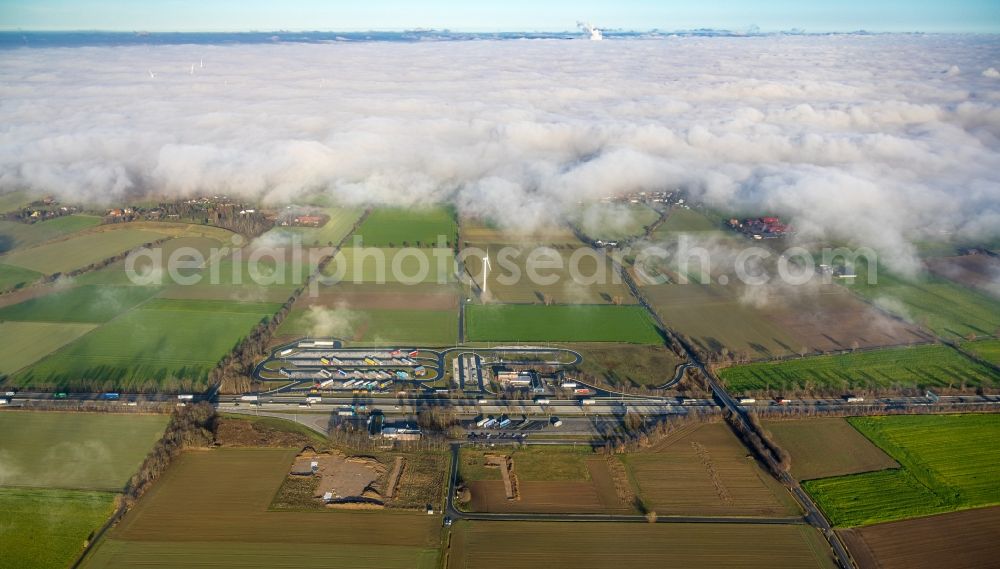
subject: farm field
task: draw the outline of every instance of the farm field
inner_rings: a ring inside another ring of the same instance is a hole
[[[46,569],[54,567],[68,567],[82,550],[84,543],[93,531],[97,530],[113,512],[115,495],[110,493],[46,489],[0,488],[0,542],[3,546],[3,554],[0,558],[0,569]]]
[[[103,260],[144,244],[163,238],[165,234],[145,229],[122,228],[113,230],[91,231],[77,235],[70,239],[51,241],[32,247],[19,249],[0,257],[0,262],[47,274],[68,272]]]
[[[722,233],[721,227],[698,211],[693,210],[681,207],[675,207],[670,211],[669,215],[662,225],[660,225],[654,233],[653,238],[673,237],[680,233],[692,233],[716,231]]]
[[[596,203],[581,206],[570,212],[569,216],[571,221],[579,227],[582,232],[593,239],[610,240],[621,240],[644,235],[647,228],[659,219],[660,213],[643,204],[612,204]]]
[[[168,422],[167,415],[86,413],[68,412],[0,412],[0,454],[3,458],[3,468],[0,472],[0,486],[9,486],[120,491],[162,434]]]
[[[969,333],[984,336],[994,335],[1000,327],[1000,300],[988,296],[933,275],[919,281],[911,282],[896,276],[883,269],[878,272],[878,285],[867,285],[867,271],[865,267],[858,267],[856,283],[848,288],[886,310],[904,318],[909,318],[940,336],[955,340],[964,339]]]
[[[24,248],[99,225],[101,221],[101,217],[75,214],[29,224],[15,221],[0,220],[0,253],[5,253],[17,248]]]
[[[76,323],[102,323],[110,320],[156,295],[161,290],[155,287],[85,285],[61,290],[44,296],[33,298],[17,304],[0,308],[0,321],[26,321]]]
[[[643,286],[640,291],[649,301],[667,326],[690,339],[693,344],[707,351],[717,353],[725,348],[732,352],[744,353],[752,357],[769,357],[792,353],[799,341],[788,332],[766,318],[757,310],[740,302],[730,289],[719,285],[677,284]]]
[[[368,309],[390,309],[457,310],[459,305],[459,295],[456,287],[433,284],[402,285],[397,283],[378,286],[365,284],[361,285],[345,284],[318,287],[318,294],[314,295],[308,291],[299,298],[295,308],[306,308],[310,306],[333,307],[342,306],[346,308],[363,310]]]
[[[314,544],[268,542],[228,543],[189,542],[127,541],[111,539],[104,542],[81,566],[87,569],[156,566],[167,560],[173,568],[201,568],[222,567],[234,569],[269,569],[288,566],[291,561],[296,568],[313,569],[325,569],[333,567],[350,569],[437,569],[438,549],[428,548],[417,550],[413,547],[388,545],[371,546],[363,544],[331,544],[326,541],[319,541]],[[339,532],[338,528],[330,527],[331,533]]]
[[[579,246],[581,242],[569,227],[561,224],[552,224],[537,228],[529,232],[514,230],[505,230],[493,224],[480,219],[462,218],[460,222],[460,239],[463,247],[467,247],[472,243],[511,244],[539,244],[564,245],[568,244]]]
[[[37,361],[43,357],[92,330],[95,326],[90,324],[47,323],[36,322],[0,322],[0,336],[5,340],[0,345],[0,377],[13,373]]]
[[[271,239],[283,243],[290,243],[293,237],[298,236],[303,246],[310,247],[320,247],[335,246],[351,232],[354,224],[362,215],[363,209],[347,207],[329,207],[322,209],[321,213],[329,216],[328,222],[319,228],[293,226],[283,227],[279,226],[272,229],[261,237],[266,240]]]
[[[98,270],[85,273],[74,278],[75,283],[81,285],[132,285],[136,284],[149,285],[167,285],[174,281],[171,275],[164,270],[153,273],[154,265],[149,257],[143,255],[137,257],[132,266],[133,270],[140,279],[147,279],[152,282],[134,283],[126,273],[126,260],[118,261]],[[212,248],[219,249],[230,244],[214,237],[201,236],[173,237],[155,248],[160,270],[167,267],[171,257],[189,263],[193,258],[185,255],[191,254],[190,249],[197,250],[205,260],[212,258]],[[176,273],[183,277],[200,273],[200,269],[177,268]],[[161,279],[155,279],[153,275],[159,275]]]
[[[787,291],[787,294],[760,308],[761,314],[797,340],[793,346],[795,353],[840,351],[848,349],[903,345],[931,341],[933,337],[918,327],[888,316],[860,300],[842,287],[832,284]]]
[[[616,487],[616,480],[608,459],[593,452],[589,447],[558,446],[526,447],[510,451],[483,451],[465,448],[461,451],[459,477],[471,492],[469,507],[475,512],[521,512],[550,513],[597,512],[627,514],[635,513],[632,491],[623,468],[618,468],[618,484],[622,485],[621,497]],[[518,500],[508,500],[499,468],[485,467],[486,455],[510,455],[517,482]]]
[[[813,357],[776,362],[767,362],[736,366],[721,370],[719,374],[728,387],[735,392],[774,391],[805,389],[817,389],[829,392],[842,392],[853,389],[876,388],[944,388],[953,389],[980,386],[992,386],[1000,384],[1000,373],[973,361],[947,346],[936,344],[899,348],[887,348],[881,350]]]
[[[799,515],[798,507],[780,484],[769,476],[747,453],[745,448],[724,424],[693,425],[644,451],[625,454],[617,457],[624,463],[635,486],[639,498],[646,509],[656,511],[660,516],[673,515],[735,515],[761,517],[781,517]]]
[[[409,285],[427,283],[447,284],[455,281],[453,255],[450,249],[438,248],[404,248],[346,247],[339,250],[331,262],[324,267],[323,273],[326,277],[326,284],[399,283]]]
[[[355,235],[360,236],[364,247],[393,247],[406,246],[426,247],[430,244],[436,244],[439,236],[443,236],[447,246],[454,245],[457,229],[454,213],[447,208],[441,207],[426,208],[379,208],[372,211],[358,229]]]
[[[993,339],[991,340],[984,340],[973,342],[963,342],[961,345],[963,349],[978,356],[983,359],[996,365],[1000,365],[1000,339]]]
[[[19,288],[32,283],[42,278],[44,274],[12,265],[0,264],[0,291],[4,291]]]
[[[395,513],[423,513],[429,504],[436,510],[442,510],[451,458],[445,451],[369,450],[360,452],[355,449],[330,445],[328,438],[315,448],[328,449],[342,460],[346,457],[360,457],[366,461],[376,461],[378,465],[372,465],[371,485],[379,494],[375,499],[380,500],[387,508],[382,512]],[[320,480],[288,475],[268,507],[269,511],[284,512],[299,512],[332,511],[315,498]],[[391,473],[398,457],[402,459],[403,469],[390,497],[389,488]],[[293,445],[298,449],[303,445]]]
[[[927,259],[925,262],[929,270],[936,275],[968,287],[974,288],[994,297],[1000,296],[1000,289],[996,282],[996,275],[1000,274],[1000,259],[987,255],[979,254]]]
[[[474,243],[470,246],[489,254],[490,266],[487,285],[489,300],[506,303],[529,303],[584,304],[634,304],[636,300],[614,270],[612,262],[603,252],[594,250],[577,241],[574,245],[562,245],[560,250],[546,244],[544,250],[533,245],[504,245],[493,243]],[[467,247],[462,251],[466,256],[464,260],[465,278],[475,282],[477,287],[481,287],[483,275],[483,253],[470,253]],[[534,267],[537,278],[529,271],[528,267]]]
[[[663,346],[623,344],[574,344],[569,346],[583,355],[583,361],[578,366],[584,375],[579,378],[588,384],[592,381],[598,385],[615,389],[659,386],[673,378],[677,365],[687,361]]]
[[[154,299],[89,333],[10,379],[12,384],[80,389],[122,388],[132,391],[183,389],[187,390],[204,388],[209,372],[224,355],[257,324],[273,315],[280,308],[277,304],[212,301]]]
[[[764,421],[765,428],[773,434],[775,441],[791,455],[791,473],[797,480],[805,480],[874,471],[899,467],[898,463],[851,426],[844,418],[811,418],[800,420]]]
[[[291,339],[305,336],[328,337],[338,337],[353,344],[362,343],[379,344],[390,343],[405,343],[428,346],[443,345],[453,345],[457,339],[457,310],[375,309],[358,310],[347,308],[335,308],[325,309],[317,305],[302,309],[294,309],[278,329],[277,335]]]
[[[861,567],[878,567],[882,569],[936,569],[941,567],[975,569],[996,565],[998,549],[998,529],[1000,525],[1000,507],[969,510],[897,522],[885,523],[858,529],[839,531],[843,541]]]
[[[908,344],[929,341],[932,337],[914,326],[889,317],[861,301],[838,285],[813,285],[789,288],[773,298],[758,298],[760,305],[742,301],[742,295],[753,298],[754,290],[743,291],[737,286],[703,285],[691,283],[644,286],[640,289],[668,325],[708,351],[719,352],[725,349],[752,359],[802,353],[812,353],[845,350],[853,348]]]
[[[441,518],[419,512],[326,510],[317,512],[269,511],[267,507],[284,480],[297,451],[281,449],[216,449],[210,451],[183,453],[100,545],[84,567],[113,567],[153,560],[169,551],[173,567],[235,566],[267,568],[286,560],[290,551],[300,554],[306,549],[317,551],[317,557],[324,565],[315,566],[432,568],[437,565]]]
[[[38,197],[33,196],[24,191],[12,191],[0,194],[0,214],[17,210],[28,205]]]
[[[995,483],[1000,475],[1000,416],[988,414],[970,415],[864,417],[852,418],[848,421],[863,434],[884,450],[902,466],[898,469],[807,481],[804,485],[833,523],[839,527],[853,527],[978,507],[1000,504],[1000,487]]]
[[[835,565],[830,556],[828,546],[819,533],[806,525],[787,525],[773,526],[726,524],[651,524],[548,522],[472,522],[460,521],[452,527],[450,547],[446,552],[448,569],[487,569],[506,566],[522,569],[575,569],[583,567],[613,567],[646,568],[676,567],[769,569],[774,567],[834,569]]]
[[[564,306],[512,305],[470,305],[466,307],[466,336],[469,341],[544,341],[567,342],[616,342],[642,344],[662,344],[662,339],[652,321],[640,306],[588,305]]]

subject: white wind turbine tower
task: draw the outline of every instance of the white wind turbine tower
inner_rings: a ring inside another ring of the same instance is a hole
[[[155,74],[151,69],[149,70],[148,71],[149,76],[151,79],[155,79]]]
[[[485,298],[488,296],[488,275],[491,268],[489,257],[489,251],[488,249],[483,258],[483,276],[482,293],[482,297]]]
[[[190,70],[189,73],[190,75],[194,75],[195,64],[191,64]]]

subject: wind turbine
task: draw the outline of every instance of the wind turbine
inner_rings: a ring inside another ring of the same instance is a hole
[[[489,251],[488,248],[483,260],[483,276],[482,297],[488,297],[488,274],[491,267],[489,257]]]
[[[148,71],[149,75],[151,79],[155,79],[155,74],[151,69],[149,70]]]
[[[191,64],[189,75],[194,75],[195,64]]]
[[[204,63],[203,58],[201,58],[199,64],[199,68],[204,68]]]

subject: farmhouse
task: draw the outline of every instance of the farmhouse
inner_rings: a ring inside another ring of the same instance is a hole
[[[322,225],[324,220],[323,216],[309,215],[302,215],[294,218],[295,225],[303,226],[318,227]]]
[[[784,224],[778,217],[768,216],[754,219],[746,219],[742,221],[735,218],[730,219],[728,222],[729,227],[736,231],[742,233],[747,237],[756,240],[778,238],[783,237],[792,233],[791,226]]]

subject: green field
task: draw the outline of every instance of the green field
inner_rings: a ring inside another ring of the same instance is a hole
[[[175,237],[154,248],[160,269],[170,268],[170,258],[188,263],[193,258],[186,256],[195,250],[207,260],[211,257],[213,248],[217,249],[229,245],[216,238],[201,236],[191,236],[187,237]],[[126,260],[121,260],[101,269],[85,273],[74,278],[77,284],[125,285],[138,284],[131,281],[126,270]],[[153,259],[145,255],[136,256],[131,268],[139,278],[147,278],[154,268]],[[172,283],[172,278],[167,270],[162,270],[157,273],[163,276],[161,282],[141,283],[155,285]],[[177,268],[175,272],[183,277],[201,272],[200,269]]]
[[[68,567],[82,550],[85,540],[104,523],[113,511],[114,493],[61,490],[0,488],[0,546],[3,552],[0,556],[0,569],[22,569]]]
[[[0,291],[4,291],[21,287],[34,282],[45,276],[39,272],[10,265],[0,264]]]
[[[473,242],[463,249],[465,276],[481,287],[484,271],[483,255],[488,254],[490,261],[487,289],[489,300],[501,303],[522,304],[530,303],[585,304],[633,304],[636,300],[615,270],[611,259],[602,251],[595,251],[578,241],[572,244],[538,246],[534,244],[521,246],[506,245],[498,243]]]
[[[135,310],[130,311],[84,336],[12,378],[14,384],[76,389],[119,388],[134,391],[179,389],[184,390],[204,388],[210,370],[257,324],[275,313],[280,305],[264,303],[242,303],[208,300],[153,299]]]
[[[0,213],[5,213],[18,210],[28,205],[37,198],[24,191],[12,191],[0,194]]]
[[[803,484],[834,524],[843,527],[866,525],[964,509],[1000,504],[1000,415],[974,415],[865,417],[849,419],[850,423],[898,462],[902,468],[808,481]]]
[[[708,218],[702,214],[694,210],[680,207],[675,207],[671,211],[665,222],[654,232],[654,237],[661,237],[679,233],[706,232],[711,231],[721,231],[721,228]]]
[[[0,345],[0,376],[13,373],[37,361],[43,357],[92,330],[95,325],[83,324],[28,322],[0,322],[0,335],[4,340]]]
[[[293,237],[298,236],[303,246],[311,247],[316,246],[320,247],[335,246],[345,237],[349,234],[354,224],[361,216],[362,210],[357,208],[337,207],[323,208],[322,213],[329,216],[328,222],[323,226],[318,228],[306,227],[275,227],[264,235],[265,239],[273,237],[282,242],[290,242]]]
[[[984,360],[1000,366],[1000,339],[992,339],[973,342],[963,342],[961,347],[965,350],[976,355]]]
[[[156,295],[161,289],[154,287],[110,286],[86,285],[58,291],[48,295],[30,299],[15,305],[0,308],[0,320],[57,322],[100,323],[108,321]]]
[[[453,345],[457,339],[457,312],[444,310],[396,309],[354,309],[343,308],[335,310],[294,309],[279,328],[277,334],[284,336],[336,336],[353,343],[391,344],[406,343],[428,346]],[[323,324],[330,321],[327,316],[336,317],[341,324],[329,328]]]
[[[29,247],[59,237],[99,225],[101,221],[101,217],[85,215],[70,215],[29,224],[15,221],[0,220],[0,254],[14,249]]]
[[[876,285],[867,285],[867,273],[864,267],[858,267],[856,284],[848,285],[850,289],[866,298],[884,310],[915,322],[931,330],[939,336],[954,339],[962,339],[971,333],[981,336],[992,336],[1000,329],[1000,301],[937,276],[929,276],[918,281],[908,281],[894,275],[883,269],[879,271]]]
[[[454,245],[457,229],[454,213],[447,208],[441,207],[419,209],[383,208],[373,210],[359,228],[356,234],[362,238],[363,245],[367,247],[389,247],[410,246],[425,247],[437,243],[438,236],[442,236],[448,245]]]
[[[719,375],[732,391],[741,392],[760,390],[815,389],[826,391],[845,391],[864,388],[901,388],[914,387],[925,388],[991,386],[1000,384],[1000,372],[977,363],[945,345],[923,345],[918,346],[825,356],[820,356],[776,362],[768,362],[737,366],[721,370]]]
[[[653,224],[661,216],[658,212],[643,204],[606,204],[601,203],[582,206],[570,214],[571,220],[588,236],[594,239],[611,240],[620,240],[644,235],[647,227]]]
[[[339,251],[332,261],[324,269],[324,274],[338,282],[358,284],[365,283],[394,283],[398,282],[406,284],[431,283],[447,284],[454,281],[454,261],[452,252],[448,249],[416,248],[403,249],[367,247],[363,248],[345,247]]]
[[[0,486],[63,488],[119,491],[138,467],[155,442],[160,438],[168,420],[166,415],[76,413],[67,412],[0,412],[0,454],[3,458],[3,469],[0,473]]]
[[[466,309],[466,334],[469,341],[543,341],[584,342],[617,342],[643,344],[657,344],[663,341],[650,318],[640,306],[591,305],[468,305]]]
[[[106,259],[143,244],[163,238],[164,234],[152,231],[126,228],[112,230],[90,232],[67,239],[50,242],[28,248],[18,249],[0,258],[0,262],[36,271],[45,274],[51,274],[71,271]]]

